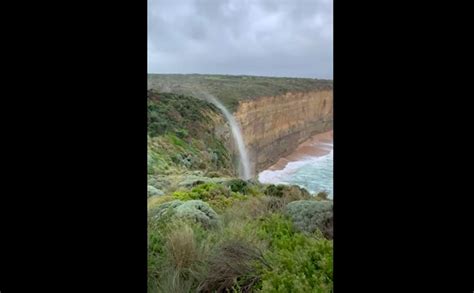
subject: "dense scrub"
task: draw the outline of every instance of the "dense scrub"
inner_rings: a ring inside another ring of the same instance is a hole
[[[312,233],[317,230],[322,231],[327,238],[332,238],[333,234],[332,230],[333,222],[333,207],[332,202],[328,201],[299,200],[290,203],[286,206],[285,213],[291,218],[294,223],[296,228],[307,233]]]
[[[230,186],[236,186],[228,181],[217,184],[205,183],[189,189],[184,189],[169,196],[169,200],[149,209],[149,292],[332,292],[332,241],[317,227],[310,231],[303,231],[287,212],[289,205],[301,202],[324,203],[316,198],[292,201],[279,209],[275,209],[268,203],[281,197],[264,194],[268,187],[255,183],[245,182],[253,192],[241,193],[245,188],[233,192]],[[213,200],[220,195],[229,200],[228,204],[216,204]],[[297,187],[286,187],[290,190],[297,190]],[[219,207],[214,210],[213,205]],[[241,181],[238,186],[244,185]]]
[[[215,132],[216,122],[224,120],[211,104],[186,96],[149,92],[148,185],[148,292],[332,292],[332,204],[321,195],[317,198],[298,186],[263,185],[253,180],[242,180],[235,177],[234,166],[230,153]]]
[[[219,111],[211,104],[192,97],[166,93],[160,93],[148,91],[148,166],[149,196],[160,194],[170,189],[176,189],[182,181],[194,179],[198,181],[207,178],[214,177],[231,176],[235,175],[232,155],[225,146],[223,141],[216,134],[216,121],[225,122]]]

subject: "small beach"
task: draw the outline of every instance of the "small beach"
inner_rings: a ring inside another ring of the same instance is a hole
[[[259,174],[259,180],[261,183],[282,184],[295,184],[305,188],[311,193],[314,194],[325,190],[332,199],[333,179],[333,130],[327,132],[318,134],[313,136],[303,143],[291,154],[281,159],[274,165]]]

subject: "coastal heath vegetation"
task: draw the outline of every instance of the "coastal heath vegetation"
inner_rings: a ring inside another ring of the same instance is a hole
[[[244,180],[237,178],[235,157],[227,140],[224,119],[216,107],[205,101],[187,95],[149,91],[148,96],[148,292],[333,292],[333,277],[332,202],[322,195],[316,197],[298,186],[284,185],[265,185],[253,180]]]

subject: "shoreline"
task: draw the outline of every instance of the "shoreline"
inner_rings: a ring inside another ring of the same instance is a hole
[[[332,130],[314,135],[307,140],[301,144],[289,155],[285,157],[280,158],[275,164],[265,170],[273,171],[282,170],[286,167],[288,163],[303,160],[309,157],[320,157],[329,154],[333,147],[333,130]]]

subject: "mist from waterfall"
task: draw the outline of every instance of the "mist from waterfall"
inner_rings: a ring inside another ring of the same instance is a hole
[[[237,145],[240,159],[240,163],[239,174],[241,178],[246,180],[251,178],[250,165],[247,150],[246,150],[241,130],[238,123],[233,116],[222,103],[213,96],[209,94],[205,94],[205,98],[210,102],[216,106],[224,115],[226,119],[229,123],[231,127],[232,136]]]

